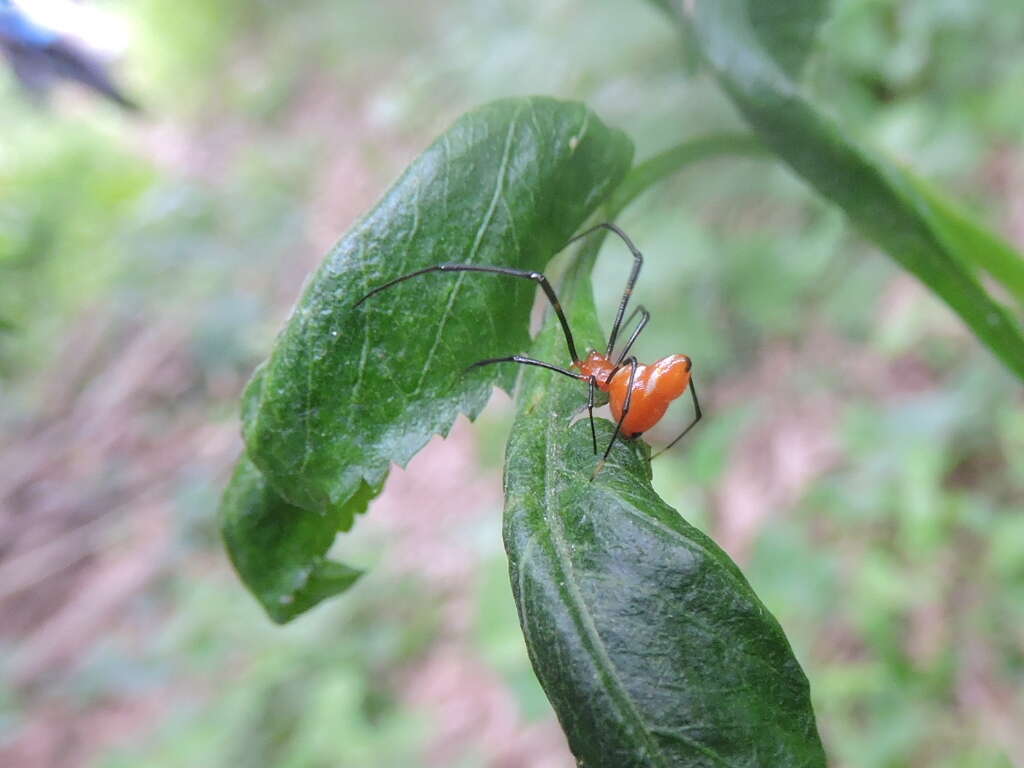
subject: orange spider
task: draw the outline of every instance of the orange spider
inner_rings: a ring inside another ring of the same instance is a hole
[[[692,377],[692,361],[686,355],[676,354],[663,358],[648,366],[639,363],[629,352],[639,335],[650,319],[650,314],[641,304],[622,322],[643,262],[642,255],[629,238],[613,223],[601,223],[571,239],[570,243],[603,228],[615,233],[625,242],[633,256],[634,263],[620,302],[605,353],[590,349],[585,359],[580,358],[567,320],[556,294],[545,276],[539,272],[504,267],[449,263],[431,266],[409,273],[376,287],[355,303],[354,309],[374,295],[394,285],[417,276],[433,272],[483,272],[529,279],[538,283],[550,302],[562,327],[575,371],[521,355],[487,359],[473,364],[470,368],[506,362],[541,367],[589,383],[588,409],[595,456],[598,450],[593,416],[595,389],[607,393],[609,406],[616,423],[616,428],[594,473],[594,477],[603,466],[617,438],[633,440],[652,428],[664,415],[670,403],[689,389],[693,401],[695,416],[683,431],[656,455],[668,450],[686,435],[703,416]],[[629,325],[638,313],[641,319],[613,363],[613,351],[621,327]]]

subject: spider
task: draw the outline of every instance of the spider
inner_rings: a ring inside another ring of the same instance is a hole
[[[626,310],[643,263],[643,256],[627,235],[614,224],[605,221],[570,239],[567,245],[600,229],[606,229],[621,238],[632,254],[634,262],[618,307],[605,352],[590,349],[585,357],[579,356],[569,324],[556,294],[543,273],[498,266],[450,263],[431,266],[408,273],[374,288],[353,305],[353,310],[373,296],[401,282],[432,272],[483,272],[537,281],[552,306],[562,328],[574,370],[522,355],[515,355],[481,360],[470,366],[467,370],[499,363],[515,363],[543,368],[588,383],[587,403],[594,453],[599,452],[593,415],[596,390],[607,393],[609,406],[616,423],[614,432],[591,478],[596,477],[606,461],[617,439],[634,440],[657,424],[664,415],[670,403],[689,389],[694,407],[694,418],[679,435],[655,455],[652,459],[673,447],[701,420],[702,414],[692,375],[692,360],[684,354],[673,354],[646,366],[628,353],[650,319],[650,312],[639,304],[623,322]],[[638,314],[641,318],[613,363],[613,352],[621,328],[629,326]]]

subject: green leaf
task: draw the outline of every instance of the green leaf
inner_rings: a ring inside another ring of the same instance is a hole
[[[410,280],[354,306],[370,289],[411,271],[447,261],[540,270],[625,176],[632,158],[632,145],[622,132],[610,129],[582,105],[542,97],[498,101],[462,117],[415,161],[379,204],[340,241],[310,282],[267,361],[252,378],[242,402],[247,455],[223,501],[224,537],[240,575],[275,620],[286,620],[348,582],[322,559],[337,530],[347,528],[385,480],[391,461],[403,465],[435,434],[446,434],[459,412],[474,417],[487,402],[494,383],[510,389],[517,373],[514,366],[495,366],[465,372],[478,359],[522,352],[529,347],[528,320],[537,285],[531,281],[478,273],[429,274]],[[311,591],[294,592],[294,581],[308,572],[315,583]]]
[[[288,504],[270,488],[257,468],[245,456],[239,461],[220,507],[222,537],[233,564],[243,581],[275,622],[284,623],[307,610],[317,603],[350,587],[361,576],[361,571],[324,558],[338,530],[350,527],[354,515],[377,493],[368,487],[337,514],[326,517]]]
[[[731,560],[711,541],[660,500],[651,488],[648,450],[639,443],[618,445],[598,478],[591,482],[595,461],[586,420],[569,425],[585,398],[584,386],[541,369],[524,371],[518,412],[507,454],[504,536],[514,593],[531,661],[582,766],[616,768],[664,766],[825,766],[824,754],[816,729],[807,682],[782,631]],[[589,285],[584,278],[574,297],[564,296],[576,331],[593,345],[599,338]],[[561,340],[557,327],[551,324],[535,345],[534,354],[544,360],[558,354]],[[601,420],[600,441],[609,440],[613,425]]]
[[[754,2],[747,6],[751,25],[765,49],[770,52],[786,73],[795,78],[799,74],[811,52],[821,23],[827,18],[831,4],[829,0],[787,0],[783,2]],[[684,37],[687,52],[698,45],[689,18],[695,6],[692,0],[649,0],[652,4],[664,11],[679,25]]]
[[[606,207],[609,219],[613,219],[635,199],[658,182],[698,161],[725,156],[746,156],[763,157],[767,154],[759,140],[755,137],[744,135],[712,134],[685,141],[658,154],[635,166],[616,190]]]
[[[1024,379],[1024,336],[1019,322],[986,292],[967,265],[975,262],[971,253],[964,250],[970,239],[949,236],[948,228],[936,222],[937,209],[908,181],[901,169],[856,145],[835,122],[804,98],[792,77],[794,57],[785,55],[783,41],[791,37],[802,52],[810,46],[807,36],[819,19],[819,14],[803,0],[786,0],[768,4],[752,0],[694,0],[690,20],[705,58],[730,96],[765,144],[824,196],[839,205],[860,229],[945,301],[1008,367]],[[797,31],[802,13],[809,14],[803,31]]]
[[[1000,237],[977,222],[969,213],[947,198],[926,181],[904,170],[904,182],[915,190],[925,207],[925,212],[952,252],[968,264],[985,271],[998,282],[1024,307],[1024,257]]]
[[[782,2],[750,2],[746,4],[751,26],[756,32],[762,44],[790,77],[797,77],[813,49],[818,30],[822,22],[827,18],[830,4],[829,0],[786,0]]]
[[[541,98],[502,100],[465,115],[419,157],[373,211],[357,224],[328,256],[302,297],[262,373],[246,391],[245,436],[250,457],[285,499],[305,508],[323,510],[344,503],[364,482],[379,486],[391,461],[404,465],[434,434],[445,434],[460,411],[474,417],[487,401],[493,383],[510,386],[516,373],[504,365],[464,375],[464,369],[480,358],[518,352],[529,344],[527,319],[536,287],[533,282],[478,274],[430,275],[402,284],[355,309],[352,305],[372,288],[409,271],[444,262],[492,264],[531,269],[541,268],[623,177],[631,161],[632,145],[624,135],[605,126],[582,105]]]

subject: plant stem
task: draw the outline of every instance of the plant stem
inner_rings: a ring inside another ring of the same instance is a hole
[[[701,160],[724,156],[768,156],[760,142],[752,135],[730,134],[712,134],[683,142],[648,159],[632,169],[605,205],[601,219],[612,222],[635,199],[659,182]],[[587,306],[582,311],[593,310],[593,297],[590,278],[598,253],[608,233],[600,229],[583,242],[564,275],[560,290],[562,303],[572,315],[574,305],[581,299]]]
[[[698,161],[723,156],[737,156],[766,157],[770,156],[758,139],[752,135],[734,134],[712,134],[683,142],[654,156],[634,167],[616,190],[605,207],[608,219],[612,220],[635,199],[658,182]]]

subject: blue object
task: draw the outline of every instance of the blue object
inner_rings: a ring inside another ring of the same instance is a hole
[[[7,44],[18,44],[36,47],[44,47],[57,41],[59,37],[56,33],[38,25],[29,19],[8,0],[0,0],[0,40]]]
[[[112,80],[103,63],[98,57],[74,41],[32,20],[11,0],[0,0],[0,50],[5,56],[15,76],[26,90],[36,96],[44,96],[58,80],[74,81],[101,94],[125,109],[134,111],[139,108]]]

